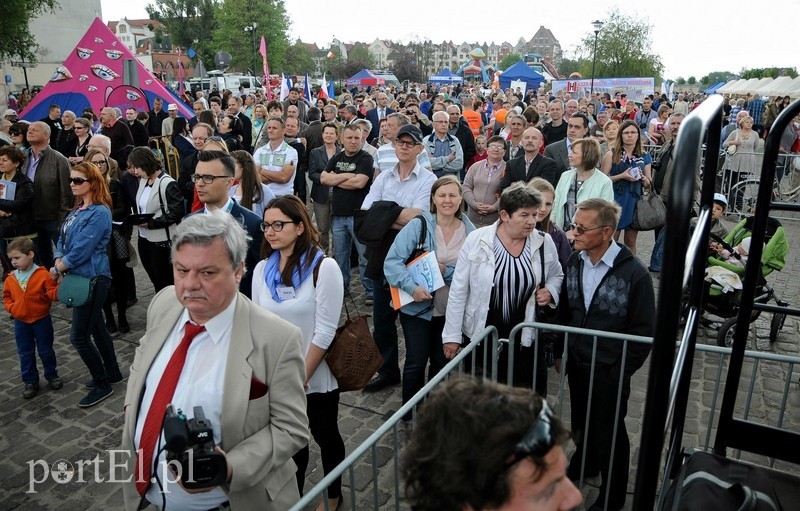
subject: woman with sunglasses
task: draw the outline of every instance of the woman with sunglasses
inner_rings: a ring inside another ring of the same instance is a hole
[[[0,147],[0,179],[14,183],[16,187],[13,196],[2,191],[0,195],[6,197],[0,200],[0,257],[3,263],[4,274],[12,270],[11,265],[6,253],[7,244],[12,239],[19,236],[34,237],[37,232],[33,217],[33,201],[34,193],[33,182],[20,170],[25,160],[25,155],[14,146],[7,145]]]
[[[406,356],[402,379],[402,395],[403,403],[407,402],[424,386],[426,369],[430,362],[429,378],[438,373],[446,363],[442,346],[441,332],[444,326],[449,289],[459,252],[466,238],[475,228],[471,221],[462,213],[463,196],[461,186],[457,178],[453,176],[443,176],[435,181],[431,188],[430,201],[430,211],[410,221],[398,234],[391,246],[384,262],[384,273],[390,286],[401,290],[414,299],[402,307],[399,314],[406,344]],[[406,264],[414,255],[419,245],[426,251],[434,252],[440,270],[446,285],[432,293],[415,281]],[[404,420],[411,420],[411,413]]]
[[[345,449],[338,427],[338,413],[339,395],[338,385],[324,358],[336,332],[343,303],[343,278],[337,263],[331,258],[326,258],[319,244],[319,234],[312,222],[305,204],[296,196],[286,195],[274,199],[268,204],[263,217],[264,243],[261,251],[265,259],[257,264],[253,273],[252,298],[254,302],[299,327],[303,335],[306,370],[307,411],[311,433],[320,448],[324,474],[328,473],[344,459]],[[296,474],[299,492],[302,496],[310,449],[306,446],[293,457],[298,468]],[[316,507],[318,511],[325,509],[336,510],[342,502],[340,477],[329,486],[327,508],[323,502]]]
[[[76,165],[71,171],[70,183],[75,200],[75,205],[62,224],[55,254],[54,266],[50,271],[51,277],[60,283],[65,272],[93,280],[93,286],[89,300],[82,306],[72,307],[72,323],[69,340],[89,370],[92,379],[85,385],[91,390],[79,403],[79,407],[90,407],[102,401],[113,393],[111,384],[119,382],[123,379],[117,360],[112,338],[106,328],[102,315],[102,307],[108,294],[111,278],[107,246],[110,240],[112,225],[112,203],[106,180],[96,166],[91,163],[86,162]]]
[[[593,139],[580,139],[573,142],[569,158],[571,168],[562,174],[556,186],[551,219],[556,225],[563,229],[571,243],[575,237],[571,226],[575,213],[577,204],[588,198],[601,198],[606,200],[613,201],[614,197],[613,185],[610,179],[596,168],[601,156],[599,143]]]
[[[148,147],[136,147],[131,152],[127,161],[129,169],[133,169],[139,179],[135,208],[137,213],[154,215],[147,222],[139,225],[138,247],[139,257],[154,287],[156,292],[174,283],[171,261],[171,246],[170,242],[174,229],[184,215],[184,199],[176,181],[162,170],[162,163]]]
[[[9,134],[14,145],[18,149],[27,157],[30,152],[31,145],[27,139],[27,134],[29,123],[24,121],[19,121],[14,123],[13,123],[9,129]]]
[[[108,252],[112,282],[109,295],[103,305],[106,327],[110,333],[116,333],[117,325],[111,305],[116,302],[119,321],[119,331],[127,334],[130,330],[126,315],[128,295],[127,263],[130,259],[129,244],[132,233],[132,227],[114,224],[112,226],[111,240],[108,245]],[[118,168],[112,169],[108,158],[100,151],[93,149],[85,155],[85,161],[93,164],[99,169],[107,184],[112,204],[112,221],[121,222],[129,215],[131,211],[118,175],[112,175],[119,172]]]
[[[230,152],[243,149],[242,144],[242,123],[238,118],[232,115],[225,115],[221,120],[217,128],[217,131],[219,135],[225,142]]]
[[[558,304],[563,275],[556,248],[550,235],[535,229],[538,210],[542,202],[541,194],[521,183],[515,183],[502,193],[499,206],[500,218],[492,225],[472,232],[467,238],[460,252],[451,284],[443,335],[445,357],[452,360],[462,343],[462,336],[467,340],[478,334],[487,326],[496,326],[501,338],[508,338],[513,327],[524,321],[534,321],[540,308],[547,311],[554,310]],[[537,392],[546,396],[547,375],[544,363],[544,349],[536,349],[532,330],[525,328],[514,343],[513,385],[530,387],[534,381]],[[506,382],[508,349],[501,354],[498,366],[497,380]],[[534,376],[534,361],[537,368]]]
[[[91,122],[84,117],[75,118],[74,129],[77,139],[77,144],[73,153],[68,155],[69,161],[74,165],[83,161],[88,149],[88,143],[92,137],[91,126]]]

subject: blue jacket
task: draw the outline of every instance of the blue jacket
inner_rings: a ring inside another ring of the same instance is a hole
[[[108,207],[98,204],[91,204],[85,210],[75,209],[67,215],[62,225],[55,255],[56,259],[60,258],[63,265],[67,267],[67,272],[90,278],[101,276],[111,277],[107,248],[110,239],[112,227],[112,218],[111,211]]]
[[[417,286],[411,278],[405,266],[405,262],[417,246],[421,233],[421,224],[419,219],[413,219],[398,233],[390,249],[384,262],[384,273],[390,286],[401,288],[411,295]],[[424,302],[412,302],[402,307],[401,311],[406,314],[414,316],[418,314],[420,318],[430,320],[432,316],[432,299]],[[426,211],[422,213],[427,223],[427,234],[424,246],[426,250],[435,251],[435,235],[436,221],[435,214]],[[444,280],[446,285],[450,285],[455,269],[455,265],[448,265],[443,275]],[[461,219],[465,226],[467,235],[476,229],[466,214],[462,214]]]

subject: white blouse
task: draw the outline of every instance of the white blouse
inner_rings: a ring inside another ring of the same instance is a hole
[[[311,343],[327,351],[336,332],[341,314],[343,299],[343,279],[341,271],[334,259],[325,257],[320,265],[316,287],[313,281],[313,276],[309,276],[298,289],[294,289],[295,297],[281,302],[275,302],[265,282],[264,270],[266,266],[266,260],[259,261],[254,270],[252,289],[252,301],[302,329],[304,356],[308,353]],[[309,381],[307,393],[327,393],[339,387],[324,358]]]

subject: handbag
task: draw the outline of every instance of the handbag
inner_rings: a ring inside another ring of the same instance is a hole
[[[727,154],[732,156],[732,155],[736,154],[738,146],[736,145],[729,145],[726,150]],[[736,140],[740,139],[739,138],[739,133],[737,129],[737,131]]]
[[[653,230],[664,225],[666,220],[666,207],[660,195],[651,190],[650,192],[643,193],[636,204],[633,217],[632,228],[638,231],[646,231]]]
[[[406,259],[405,264],[408,265],[420,256],[427,252],[425,248],[425,242],[427,238],[427,221],[423,215],[417,215],[414,219],[419,219],[421,224],[421,229],[420,236],[418,242],[416,246],[412,251],[409,257]]]
[[[79,307],[84,305],[90,301],[94,290],[95,280],[83,276],[65,273],[58,287],[57,295],[59,302],[68,307]]]
[[[381,366],[383,359],[373,339],[367,319],[369,316],[356,313],[352,318],[345,300],[345,309],[347,316],[345,323],[337,329],[335,336],[327,352],[325,359],[338,384],[339,391],[343,392],[363,389]],[[352,296],[348,294],[355,310],[355,305]]]

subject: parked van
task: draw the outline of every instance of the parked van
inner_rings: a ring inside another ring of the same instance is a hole
[[[258,88],[262,87],[260,80],[256,77],[249,75],[223,73],[217,70],[208,72],[208,78],[202,81],[208,80],[211,87],[216,86],[219,91],[226,89],[236,92],[241,85],[246,93],[255,92]],[[205,90],[205,83],[203,87]]]

